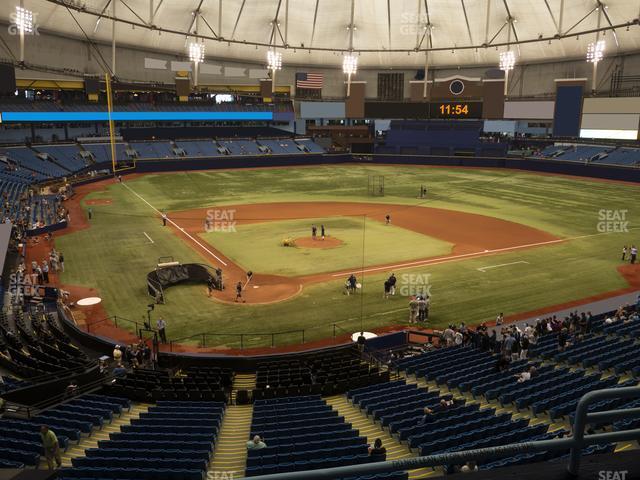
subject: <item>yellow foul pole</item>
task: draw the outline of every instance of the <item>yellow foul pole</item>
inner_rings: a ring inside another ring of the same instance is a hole
[[[116,153],[115,140],[114,123],[112,117],[113,102],[112,99],[111,78],[109,74],[105,74],[107,99],[108,113],[109,130],[111,150],[112,164],[112,168],[114,176],[116,172]]]

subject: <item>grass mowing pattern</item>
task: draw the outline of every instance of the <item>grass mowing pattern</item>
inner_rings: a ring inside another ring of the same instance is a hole
[[[385,175],[386,197],[376,197],[375,202],[415,205],[420,183],[429,185],[428,206],[478,213],[525,224],[564,237],[597,235],[560,244],[396,272],[400,287],[412,280],[402,274],[428,275],[433,308],[430,326],[440,327],[452,322],[474,323],[494,318],[499,310],[507,315],[569,301],[628,286],[616,270],[622,245],[639,242],[640,190],[635,186],[499,170],[404,167],[324,166],[307,168],[219,171],[149,175],[128,183],[132,188],[159,209],[171,211],[219,205],[297,201],[372,201],[366,194],[368,174]],[[164,227],[149,207],[120,185],[111,185],[107,191],[90,194],[89,199],[112,198],[112,205],[94,205],[91,229],[56,238],[57,248],[66,254],[65,283],[98,288],[109,313],[140,321],[148,303],[144,277],[162,255],[171,255],[182,262],[202,262],[202,257]],[[331,336],[334,321],[349,332],[359,329],[362,321],[366,329],[405,322],[408,317],[407,298],[382,299],[382,283],[387,274],[366,275],[362,312],[360,297],[342,296],[343,280],[310,286],[299,296],[280,304],[255,306],[220,304],[206,298],[204,286],[177,286],[168,291],[168,303],[155,309],[167,319],[169,339],[202,332],[273,332],[305,328],[307,341]],[[627,210],[630,232],[597,236],[601,210]],[[210,338],[211,345],[239,346],[238,339]],[[269,345],[270,337],[249,337],[244,346]],[[479,272],[476,268],[518,261],[530,262]],[[297,334],[275,338],[278,345],[299,340]],[[151,244],[142,232],[146,232],[156,243]]]
[[[236,226],[236,233],[224,232],[215,232],[200,234],[203,238],[238,264],[256,272],[294,276],[362,268],[363,218],[351,217],[331,217],[299,220],[274,221]],[[448,254],[452,248],[452,244],[392,225],[387,225],[368,218],[365,229],[365,266],[386,264]],[[311,237],[311,224],[318,226],[318,236],[320,225],[325,225],[327,234],[339,239],[344,243],[336,248],[325,249],[317,248],[285,248],[281,246],[282,239],[288,237],[292,238]]]

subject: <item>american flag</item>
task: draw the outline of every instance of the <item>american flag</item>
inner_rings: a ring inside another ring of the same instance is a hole
[[[322,89],[323,83],[323,73],[309,73],[301,72],[296,74],[296,88],[309,89]]]

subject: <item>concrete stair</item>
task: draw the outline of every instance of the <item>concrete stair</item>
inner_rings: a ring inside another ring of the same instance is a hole
[[[249,439],[251,420],[252,422],[253,409],[253,405],[230,405],[226,409],[215,447],[213,459],[210,464],[207,478],[238,478],[243,476],[245,470],[247,454],[246,443]]]
[[[248,374],[236,374],[232,387],[231,399],[231,403],[235,405],[236,395],[238,390],[245,390],[252,391],[256,386],[256,373],[250,373]]]
[[[373,444],[376,438],[380,438],[387,451],[387,460],[394,460],[410,458],[417,456],[406,445],[402,443],[379,424],[350,402],[345,395],[325,397],[326,402],[335,410],[337,410],[340,416],[344,416],[346,422],[351,424],[353,428],[358,430],[361,435],[367,438],[368,443]],[[409,471],[409,478],[413,480],[438,476],[443,474],[440,469],[423,468]]]
[[[109,440],[109,433],[119,432],[122,425],[126,425],[130,423],[131,419],[139,418],[140,413],[148,411],[148,404],[136,404],[132,403],[130,410],[123,411],[120,416],[114,416],[113,420],[109,423],[105,423],[101,429],[94,429],[89,436],[83,435],[78,444],[70,444],[67,451],[61,453],[62,467],[70,467],[72,458],[84,456],[85,449],[97,448],[99,440]],[[43,457],[41,461],[40,468],[47,468],[46,462]]]

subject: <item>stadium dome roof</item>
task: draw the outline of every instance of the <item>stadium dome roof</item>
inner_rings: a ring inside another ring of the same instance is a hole
[[[187,56],[190,35],[196,32],[205,41],[207,58],[236,60],[265,64],[267,46],[275,43],[282,51],[284,65],[316,65],[341,67],[343,52],[349,49],[352,32],[352,49],[360,54],[360,67],[421,67],[424,63],[424,49],[431,48],[429,65],[450,66],[497,65],[500,51],[506,51],[508,42],[516,53],[518,63],[585,58],[588,44],[596,39],[595,29],[605,29],[598,35],[606,41],[606,53],[640,51],[639,0],[612,0],[600,3],[596,0],[352,0],[291,0],[25,0],[25,7],[34,11],[39,29],[82,38],[86,34],[97,41],[111,42],[112,1],[116,1],[117,44]],[[353,19],[354,30],[349,29]]]

